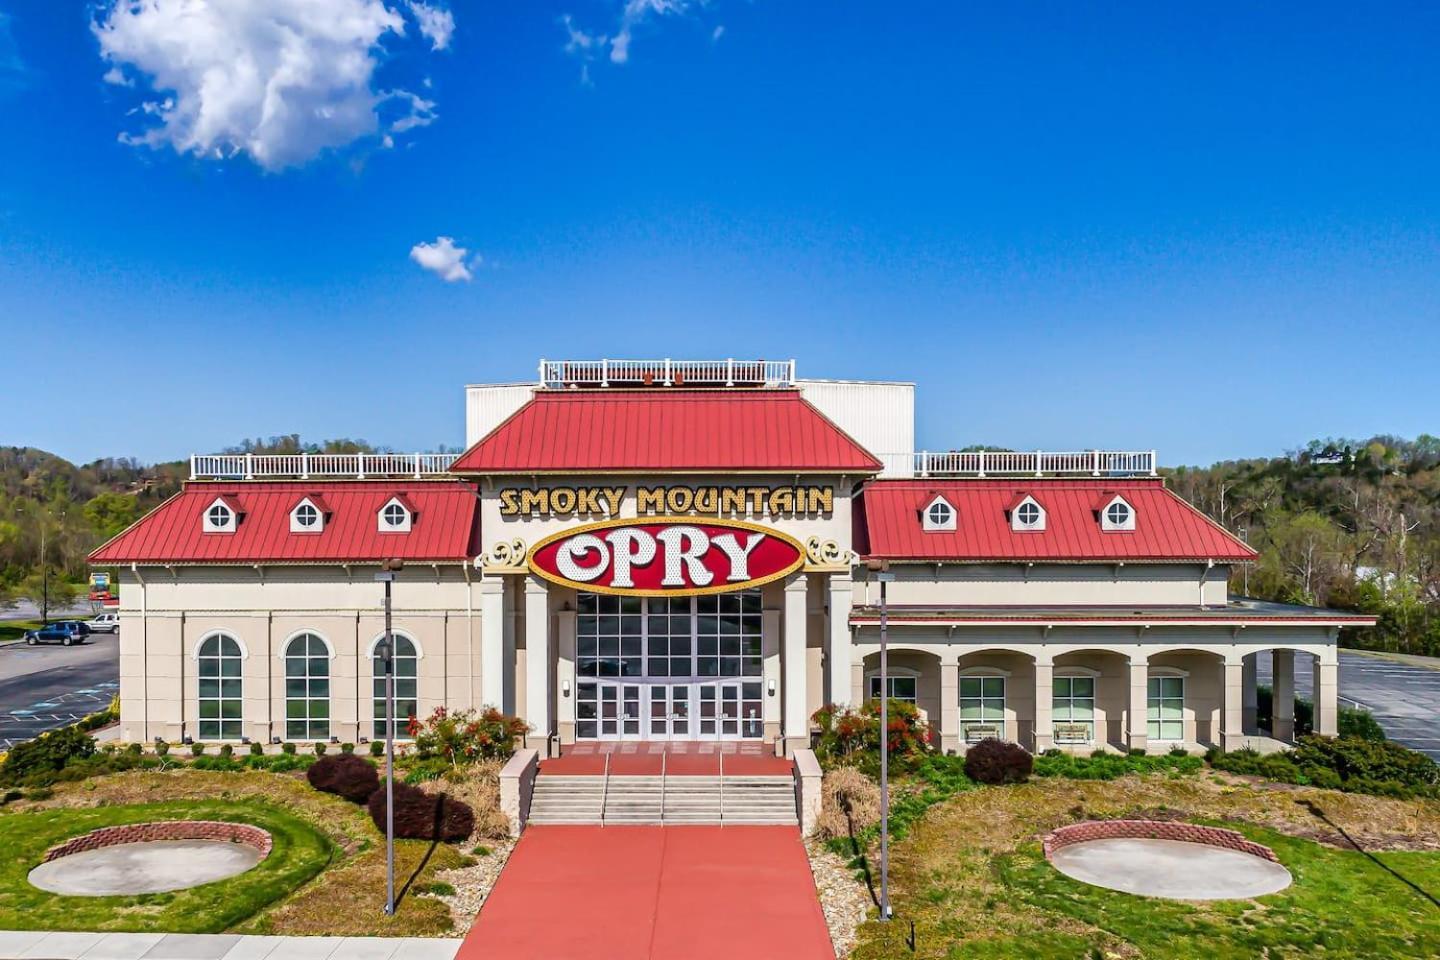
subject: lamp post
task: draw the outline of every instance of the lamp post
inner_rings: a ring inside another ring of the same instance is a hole
[[[392,585],[397,571],[403,568],[403,560],[390,559],[383,562],[374,580],[384,583],[384,635],[375,652],[383,663],[385,680],[386,804],[386,899],[384,914],[393,916],[396,910],[394,887],[393,778],[395,718],[394,648],[392,632],[392,615],[391,611]]]
[[[880,921],[889,921],[892,915],[888,893],[888,831],[889,808],[888,775],[888,610],[887,583],[894,580],[894,574],[889,571],[888,561],[883,559],[867,560],[867,569],[874,574],[880,585],[880,785],[881,866]]]

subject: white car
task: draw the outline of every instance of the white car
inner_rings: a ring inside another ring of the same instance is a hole
[[[115,613],[102,613],[87,622],[92,632],[101,633],[118,633],[119,625],[119,615]]]

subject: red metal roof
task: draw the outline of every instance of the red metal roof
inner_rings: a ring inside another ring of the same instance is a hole
[[[1160,478],[1075,480],[1038,478],[1019,480],[878,480],[867,483],[854,511],[855,549],[864,556],[898,560],[1025,561],[1217,560],[1225,563],[1252,560],[1256,552],[1168,489]],[[1103,492],[1105,503],[1118,494],[1134,507],[1136,521],[1134,531],[1103,532],[1094,512]],[[1034,496],[1047,512],[1044,531],[1013,531],[1005,511],[1021,492]],[[955,531],[925,532],[919,514],[938,492],[958,511]]]
[[[700,471],[739,472],[825,472],[876,473],[881,463],[793,390],[721,391],[538,391],[529,402],[459,458],[450,469],[456,473],[657,472]]]
[[[478,501],[471,490],[459,481],[306,481],[290,482],[188,483],[182,491],[94,552],[89,559],[92,564],[164,563],[263,563],[362,562],[394,558],[417,561],[464,561],[478,554]],[[321,497],[330,516],[319,533],[291,533],[289,515],[302,496]],[[202,526],[203,511],[222,495],[244,515],[234,533],[204,533]],[[377,513],[384,504],[397,495],[414,507],[413,529],[406,533],[378,531]]]

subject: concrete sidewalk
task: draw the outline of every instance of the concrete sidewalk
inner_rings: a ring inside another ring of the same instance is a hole
[[[151,960],[332,960],[453,960],[461,944],[460,939],[339,937],[298,937],[139,933],[100,933],[25,931],[0,931],[0,960]]]

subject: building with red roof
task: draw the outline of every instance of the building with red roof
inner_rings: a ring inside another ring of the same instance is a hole
[[[1230,595],[1231,573],[1257,556],[1244,541],[1168,489],[1153,451],[914,451],[913,384],[800,379],[792,361],[543,361],[535,381],[467,387],[464,454],[197,455],[183,491],[94,552],[91,563],[114,570],[121,588],[121,733],[129,740],[308,741],[373,739],[391,733],[377,652],[385,633],[377,573],[392,570],[397,722],[435,710],[495,706],[527,721],[530,747],[546,758],[632,741],[750,741],[789,757],[809,747],[815,710],[885,695],[917,705],[939,750],[958,751],[987,736],[1013,740],[1030,749],[1198,749],[1293,739],[1296,661],[1313,671],[1315,729],[1335,732],[1337,632],[1374,620],[1345,612],[1263,603]],[[1257,725],[1256,663],[1272,663],[1277,709],[1267,730]]]

